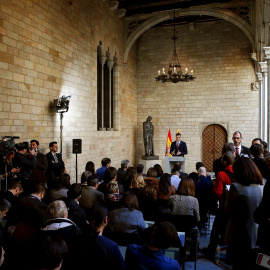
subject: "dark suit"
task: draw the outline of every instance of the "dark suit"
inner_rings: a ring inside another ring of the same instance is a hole
[[[42,224],[46,221],[47,217],[47,204],[38,199],[37,197],[30,195],[31,196],[24,197],[19,200],[20,218],[20,220],[26,224],[38,228],[40,228]]]
[[[24,155],[16,151],[13,162],[14,168],[16,167],[20,168],[20,174],[22,177],[23,178],[28,178],[30,175],[33,169],[36,168],[36,160],[34,156],[33,155],[29,155],[28,158]]]
[[[174,142],[172,142],[170,150],[170,154],[174,155],[172,156],[177,156],[177,152],[180,151],[181,153],[182,154],[178,156],[183,156],[187,154],[188,152],[187,147],[185,142],[181,141],[180,142],[179,148],[177,150],[177,145],[175,140]],[[171,153],[174,151],[174,154]]]
[[[43,154],[39,152],[38,154],[37,152],[36,159],[37,163],[36,165],[36,169],[37,169],[44,172],[47,171],[48,165],[48,163],[46,155]]]
[[[241,145],[241,151],[240,155],[249,155],[249,148],[245,147],[246,146]]]
[[[11,206],[12,206],[9,210],[6,215],[7,223],[8,225],[6,226],[15,226],[18,224],[19,220],[19,213],[18,206],[19,198],[15,196],[14,195],[10,190],[7,191],[3,193],[3,198],[10,202]]]
[[[81,206],[84,208],[92,208],[96,203],[100,203],[104,202],[104,194],[93,187],[91,186],[84,186],[82,190],[82,192],[81,197],[79,201]]]
[[[51,187],[50,186],[58,175],[57,174],[57,169],[60,167],[65,167],[65,165],[62,159],[62,154],[58,153],[56,153],[56,156],[58,160],[58,161],[56,164],[53,154],[50,152],[46,154],[48,164],[47,177],[48,175],[47,183],[49,187]]]

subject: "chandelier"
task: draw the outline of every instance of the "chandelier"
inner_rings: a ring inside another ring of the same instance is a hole
[[[174,50],[171,61],[169,65],[168,71],[167,75],[165,72],[165,68],[162,69],[162,75],[160,70],[158,71],[158,75],[159,76],[155,77],[156,81],[160,81],[164,83],[167,82],[177,83],[180,82],[187,82],[191,81],[195,79],[195,77],[193,77],[193,71],[192,69],[189,75],[188,72],[188,68],[185,68],[185,73],[183,73],[181,67],[176,51],[176,47],[175,42],[177,38],[175,30],[175,8],[174,10],[174,15],[173,19],[174,33],[172,37],[174,44]]]

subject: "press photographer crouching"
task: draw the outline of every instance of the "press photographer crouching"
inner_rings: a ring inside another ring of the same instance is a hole
[[[25,193],[29,192],[28,188],[29,186],[29,177],[32,172],[32,170],[36,168],[36,166],[35,149],[30,149],[28,155],[28,151],[29,147],[27,142],[23,142],[25,143],[19,143],[17,146],[17,151],[15,154],[13,164],[15,168],[19,168],[21,170],[20,171],[17,175],[23,186]]]

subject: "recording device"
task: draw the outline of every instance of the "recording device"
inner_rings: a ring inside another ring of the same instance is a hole
[[[40,152],[40,148],[34,148],[30,147],[29,150],[31,151],[33,148],[35,151],[36,152]]]
[[[1,155],[4,160],[7,157],[5,156],[13,152],[16,152],[17,148],[17,144],[15,143],[15,139],[19,139],[21,137],[17,136],[3,136],[1,140],[0,141],[0,157]]]

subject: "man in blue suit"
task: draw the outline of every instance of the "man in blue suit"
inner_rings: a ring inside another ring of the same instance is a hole
[[[181,140],[181,135],[182,134],[178,133],[176,135],[176,141],[172,142],[170,150],[170,154],[173,156],[183,156],[187,154],[188,153],[186,143],[182,141]]]

